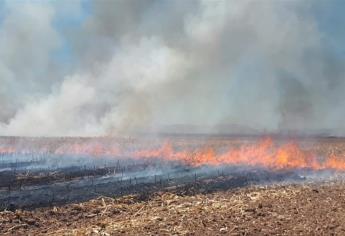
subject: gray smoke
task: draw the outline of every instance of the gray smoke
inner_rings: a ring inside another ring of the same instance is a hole
[[[317,1],[195,1],[118,0],[114,1],[92,1],[91,12],[76,30],[57,30],[54,26],[54,16],[60,11],[68,11],[68,15],[81,11],[81,4],[74,0],[73,7],[68,2],[40,4],[7,4],[3,21],[0,27],[0,132],[4,135],[61,136],[119,135],[147,131],[162,131],[177,128],[173,125],[191,125],[205,128],[208,132],[217,131],[221,127],[228,127],[222,132],[231,132],[235,127],[245,130],[249,128],[274,132],[287,130],[308,131],[326,131],[336,135],[344,135],[345,127],[342,121],[344,100],[344,64],[325,45],[323,35],[311,10]],[[72,67],[65,71],[50,55],[59,48],[62,40],[68,40],[75,59]]]

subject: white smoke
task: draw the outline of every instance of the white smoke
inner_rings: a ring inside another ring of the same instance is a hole
[[[54,12],[63,7],[55,3],[46,5],[30,4],[22,11],[9,10],[0,29],[0,46],[0,80],[1,84],[0,93],[2,110],[0,114],[0,132],[4,135],[55,136],[76,136],[114,135],[152,130],[161,130],[165,125],[186,124],[208,127],[236,124],[245,127],[253,127],[259,130],[277,131],[281,129],[312,130],[328,129],[339,132],[345,128],[341,123],[340,98],[344,84],[340,78],[344,75],[341,65],[333,70],[332,56],[325,56],[321,33],[309,7],[313,2],[305,1],[288,2],[279,1],[94,1],[91,15],[83,22],[79,29],[73,32],[57,32],[53,27]],[[68,40],[72,46],[77,62],[70,74],[62,76],[52,65],[50,58],[51,51],[57,48],[62,37]],[[74,2],[74,11],[80,11]],[[22,42],[24,37],[30,37],[28,41]]]
[[[60,37],[52,27],[51,22],[54,16],[54,10],[48,5],[32,5],[24,3],[19,5],[12,3],[8,3],[5,8],[8,13],[1,24],[0,33],[0,81],[1,85],[0,90],[0,120],[5,122],[15,115],[17,109],[26,103],[25,100],[33,95],[45,93],[51,84],[55,76],[53,75],[42,78],[39,74],[46,74],[53,73],[53,64],[48,55],[60,45]]]

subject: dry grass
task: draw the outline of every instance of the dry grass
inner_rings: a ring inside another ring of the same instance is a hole
[[[251,187],[208,194],[201,194],[197,191],[192,195],[184,195],[178,192],[165,192],[157,193],[144,200],[139,196],[130,195],[116,199],[103,197],[79,204],[71,204],[59,207],[37,209],[33,211],[0,212],[0,235],[7,235],[216,235],[220,234],[233,235],[270,235],[274,234],[285,235],[328,235],[332,234],[345,235],[345,184],[339,183],[318,185],[299,185],[260,187]]]

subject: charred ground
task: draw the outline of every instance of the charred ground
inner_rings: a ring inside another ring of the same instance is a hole
[[[0,216],[0,234],[5,235],[161,235],[269,235],[273,234],[288,235],[332,234],[343,235],[345,231],[345,191],[344,176],[341,171],[291,170],[273,170],[253,167],[224,167],[210,168],[181,166],[169,163],[170,169],[164,169],[166,162],[132,162],[123,160],[104,163],[98,160],[90,165],[65,165],[54,168],[47,166],[47,159],[61,157],[48,152],[33,156],[31,161],[19,161],[14,151],[6,160],[13,157],[13,162],[2,161],[0,184],[1,211]],[[345,140],[336,138],[299,138],[298,142],[303,148],[319,155],[334,155],[345,158]],[[206,142],[209,146],[222,148],[231,145],[235,147],[243,144],[256,142],[257,138],[221,137],[202,138],[194,137],[170,137],[175,148],[196,146]],[[47,146],[46,139],[20,140],[12,139],[3,139],[3,143],[20,146],[24,149],[29,149],[29,143],[37,149]],[[92,140],[79,138],[78,143],[82,142],[84,147],[96,143],[96,154],[100,152],[97,145],[104,142],[111,147],[112,140],[106,139]],[[48,144],[54,146],[52,150],[66,143],[77,142],[73,139],[61,139]],[[126,145],[136,144],[138,140],[115,140]],[[160,174],[152,172],[152,166],[161,170]],[[138,144],[144,146],[151,141],[146,140]],[[286,141],[285,137],[276,140],[281,143]],[[41,168],[31,168],[36,165]]]
[[[345,186],[343,182],[331,183],[300,185],[255,186],[239,188],[226,191],[218,191],[210,193],[204,193],[203,188],[199,185],[172,190],[160,191],[148,196],[138,195],[130,195],[118,198],[111,198],[102,196],[89,201],[77,204],[70,204],[58,207],[42,208],[31,211],[18,210],[14,212],[4,211],[0,213],[1,221],[0,231],[1,235],[222,235],[270,235],[274,234],[285,235],[343,235],[345,231]]]

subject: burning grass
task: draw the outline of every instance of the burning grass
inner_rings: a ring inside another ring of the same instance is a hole
[[[326,169],[341,170],[345,170],[345,159],[333,155],[325,156],[319,156],[311,151],[304,150],[295,142],[290,142],[279,145],[273,142],[272,138],[267,138],[252,144],[241,145],[240,147],[230,147],[224,152],[219,153],[215,148],[211,147],[206,148],[202,147],[196,150],[188,151],[175,151],[172,146],[168,143],[159,148],[151,150],[144,150],[135,152],[133,156],[137,158],[161,158],[173,161],[179,161],[188,165],[196,167],[206,165],[210,166],[233,165],[259,166],[261,167],[273,169],[303,169],[322,170]]]
[[[252,166],[277,170],[282,169],[295,169],[330,170],[345,171],[345,148],[335,146],[332,151],[327,153],[319,151],[320,141],[314,140],[316,142],[305,146],[305,140],[274,140],[271,138],[263,138],[249,142],[246,140],[237,140],[232,138],[228,140],[207,140],[203,142],[194,144],[193,140],[176,141],[172,139],[158,140],[138,140],[131,142],[119,142],[118,140],[94,141],[77,140],[65,142],[57,141],[36,145],[30,148],[19,147],[8,145],[0,146],[0,155],[14,155],[17,153],[27,153],[43,155],[52,154],[56,156],[85,156],[100,160],[105,157],[109,159],[118,160],[129,159],[143,161],[143,160],[179,162],[181,164],[192,167],[229,165]]]
[[[13,182],[5,183],[0,196],[7,210],[0,212],[0,235],[216,235],[220,234],[235,235],[266,235],[275,234],[284,235],[345,234],[345,186],[343,182],[345,166],[345,141],[341,139],[306,139],[297,141],[273,139],[232,139],[222,138],[203,140],[176,138],[164,142],[148,140],[122,142],[107,139],[101,140],[73,140],[36,143],[32,147],[16,145],[2,145],[0,151],[7,160],[20,157],[20,153],[26,157],[26,153],[40,153],[39,159],[33,161],[32,165],[45,166],[36,173],[26,160],[16,161],[14,166],[1,161],[6,171],[1,174],[11,174]],[[49,165],[60,161],[68,163],[60,169]],[[91,160],[88,166],[74,166],[79,163],[85,164],[87,160]],[[328,181],[333,178],[331,183],[316,183],[314,177],[319,181]],[[114,166],[106,166],[104,160],[110,161]],[[13,189],[14,183],[18,184],[17,189]],[[78,156],[75,162],[71,159]],[[300,175],[307,173],[307,177]]]

